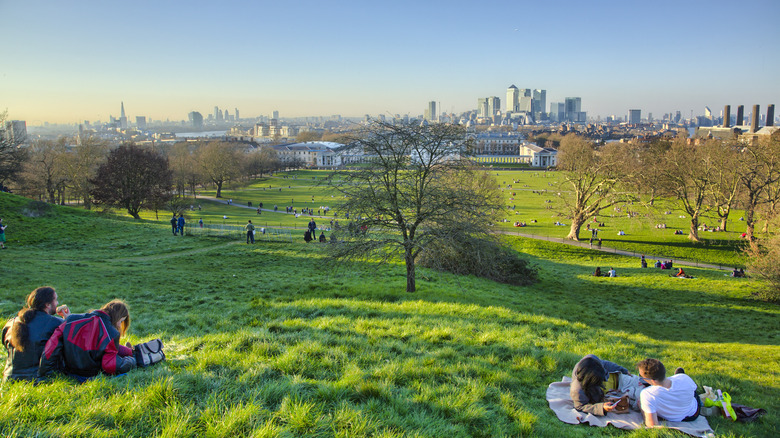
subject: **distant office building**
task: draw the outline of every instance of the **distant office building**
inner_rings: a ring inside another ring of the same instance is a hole
[[[146,129],[146,117],[144,116],[136,116],[136,127],[139,129]]]
[[[586,122],[586,113],[581,111],[581,97],[567,97],[564,104],[565,106],[565,114],[564,119],[567,121],[577,123],[582,123]]]
[[[628,122],[629,124],[633,124],[635,125],[640,123],[641,121],[641,110],[639,109],[630,109],[629,112],[628,118]]]
[[[477,116],[484,118],[492,118],[500,112],[500,99],[495,96],[484,98],[479,98],[478,101]]]
[[[542,119],[544,111],[547,107],[546,100],[546,90],[534,89],[532,95],[532,111],[534,118],[538,120]]]
[[[478,98],[477,101],[477,116],[480,117],[484,118],[488,117],[488,105],[487,98]]]
[[[532,94],[533,90],[529,89],[520,89],[518,95],[519,93],[518,103],[515,112],[524,112],[530,114],[532,111]]]
[[[236,121],[239,121],[240,120],[239,111],[237,108],[234,108],[235,116]]]
[[[279,111],[273,111],[272,114],[272,119],[274,119],[278,120],[279,118]]]
[[[505,112],[516,112],[519,102],[519,91],[515,85],[511,85],[507,90],[507,96]]]
[[[216,118],[217,122],[220,122],[224,120],[223,110],[219,109],[216,115]]]
[[[203,128],[203,117],[200,112],[193,111],[188,114],[188,118],[190,123],[192,127],[199,130]]]
[[[13,145],[18,145],[23,144],[27,142],[27,136],[26,121],[15,120],[5,121],[5,131],[4,133],[6,141]]]
[[[428,121],[437,121],[438,119],[437,120],[436,102],[431,100],[428,104],[424,114],[424,119]]]
[[[220,118],[220,111],[218,106],[214,106],[213,117],[214,120],[219,120]]]
[[[704,111],[704,117],[710,120],[712,120],[712,113],[708,106],[705,106]]]
[[[550,108],[549,117],[551,121],[556,122],[561,122],[565,121],[565,104],[563,103],[554,102],[550,104]]]

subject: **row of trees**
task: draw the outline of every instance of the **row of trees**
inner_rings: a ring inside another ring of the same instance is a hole
[[[188,192],[194,195],[198,187],[212,185],[217,188],[217,197],[221,197],[222,188],[228,182],[262,175],[280,168],[281,164],[273,148],[251,148],[241,144],[215,141],[209,142],[181,142],[170,146],[144,147],[134,147],[131,152],[126,146],[112,149],[106,142],[93,138],[84,138],[78,146],[72,146],[69,139],[61,138],[55,141],[44,140],[33,142],[29,147],[19,148],[5,140],[0,145],[0,165],[4,166],[1,180],[5,183],[12,182],[19,193],[31,198],[44,200],[51,203],[64,203],[69,199],[76,199],[88,209],[96,202],[112,205],[120,205],[136,218],[141,208],[162,209],[165,203],[159,196],[151,197],[141,202],[134,200],[131,204],[107,202],[106,178],[124,172],[144,171],[143,166],[153,166],[161,180],[154,183],[159,188],[149,190],[168,193],[167,198],[183,197]],[[110,168],[111,172],[101,172],[102,167]],[[160,160],[152,165],[151,158]],[[178,210],[172,203],[170,209]]]
[[[755,240],[755,228],[759,218],[769,219],[776,214],[780,200],[780,139],[777,135],[760,139],[748,145],[731,141],[711,140],[690,144],[683,138],[646,144],[624,143],[611,143],[600,146],[570,134],[561,141],[558,157],[558,169],[563,171],[563,185],[561,189],[562,209],[572,224],[567,238],[578,240],[581,227],[588,219],[619,203],[638,202],[655,205],[660,198],[672,200],[690,219],[689,240],[700,241],[698,229],[704,215],[719,217],[721,229],[727,230],[729,214],[735,208],[745,209],[746,234],[749,241]]]

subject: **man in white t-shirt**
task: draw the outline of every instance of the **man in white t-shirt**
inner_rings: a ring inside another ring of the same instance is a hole
[[[664,419],[668,421],[694,421],[698,416],[701,409],[695,392],[698,385],[679,368],[676,374],[667,378],[664,365],[657,359],[648,358],[637,364],[640,376],[644,378],[651,386],[643,390],[640,394],[640,407],[644,415],[646,426],[651,427],[659,426],[659,419]]]

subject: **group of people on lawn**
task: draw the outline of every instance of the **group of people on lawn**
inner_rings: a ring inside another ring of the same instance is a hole
[[[121,345],[120,341],[130,327],[130,316],[128,307],[122,300],[113,300],[96,310],[81,314],[72,314],[66,305],[59,306],[57,293],[53,287],[43,286],[32,291],[27,298],[25,307],[20,310],[17,315],[6,323],[2,330],[2,340],[8,354],[2,380],[25,380],[36,381],[55,373],[61,373],[82,382],[99,374],[121,375],[136,367],[136,359],[132,344]]]
[[[643,413],[645,424],[649,427],[660,426],[660,420],[675,421],[693,421],[700,415],[702,404],[696,392],[698,386],[681,368],[677,368],[674,375],[667,376],[664,364],[657,359],[647,358],[637,363],[638,375],[632,374],[624,367],[591,354],[582,358],[573,369],[570,393],[575,409],[582,412],[599,416],[603,416],[610,412],[627,413],[632,408]],[[611,397],[605,390],[605,383],[609,381],[611,373],[617,375],[617,396]],[[618,409],[622,394],[628,396],[629,406],[624,409]]]

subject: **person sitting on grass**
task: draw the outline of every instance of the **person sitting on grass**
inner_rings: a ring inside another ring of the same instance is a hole
[[[602,276],[602,273],[600,267],[597,267],[593,275],[593,276],[600,277]]]
[[[572,373],[572,381],[570,387],[570,395],[576,410],[598,416],[603,416],[607,413],[615,410],[616,406],[606,401],[603,385],[608,380],[610,372],[618,372],[625,375],[630,375],[628,369],[607,360],[603,360],[592,354],[583,357],[575,366]]]
[[[688,278],[687,274],[684,271],[682,267],[680,267],[679,269],[678,267],[678,272],[674,275],[677,277]]]
[[[88,380],[101,372],[112,375],[124,374],[136,367],[136,363],[131,344],[121,345],[120,340],[126,333],[130,325],[130,317],[127,305],[122,300],[113,300],[105,305],[99,310],[94,310],[88,313],[71,315],[54,332],[46,344],[40,363],[38,374],[42,379],[54,371],[61,371],[81,382]]]
[[[16,317],[9,320],[2,330],[2,340],[8,354],[3,375],[3,381],[10,380],[36,380],[38,373],[38,366],[46,343],[58,327],[63,323],[63,319],[54,316],[56,311],[66,318],[70,313],[66,305],[58,308],[58,298],[55,289],[51,287],[45,286],[36,289],[28,295],[25,307],[19,311]]]
[[[617,277],[617,275],[615,270],[612,266],[609,271],[607,276],[612,278]]]
[[[647,427],[661,427],[659,420],[664,419],[668,421],[694,421],[699,415],[701,408],[700,398],[696,394],[697,384],[680,368],[676,369],[676,374],[667,378],[665,367],[658,359],[646,358],[637,364],[639,374],[650,386],[642,391],[639,397],[640,405]]]
[[[324,235],[324,231],[323,233],[322,231],[319,237],[319,242],[322,243],[327,243],[327,239]]]

